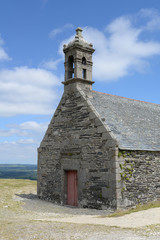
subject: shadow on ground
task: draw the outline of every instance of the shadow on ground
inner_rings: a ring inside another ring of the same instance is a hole
[[[107,215],[111,213],[113,213],[113,211],[109,210],[100,210],[85,208],[80,208],[69,206],[64,206],[56,204],[53,203],[48,201],[42,200],[38,198],[37,194],[30,193],[28,194],[14,194],[18,197],[20,197],[25,204],[23,205],[23,209],[36,212],[47,213],[65,214],[78,215]]]
[[[31,194],[15,194],[15,195],[24,199],[28,199],[33,200],[39,199],[37,195],[38,194],[34,194],[30,193]]]

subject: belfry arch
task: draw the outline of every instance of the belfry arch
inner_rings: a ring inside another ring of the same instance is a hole
[[[65,55],[65,64],[64,62],[65,68],[65,79],[64,84],[68,84],[68,81],[82,81],[83,79],[83,84],[85,80],[87,84],[91,84],[93,83],[92,78],[92,55],[95,50],[93,49],[93,45],[86,42],[83,38],[82,34],[82,30],[81,28],[77,28],[76,30],[76,34],[75,39],[68,44],[63,46],[63,51]]]
[[[68,57],[68,79],[73,78],[74,78],[74,59],[72,55]]]
[[[85,79],[87,78],[86,67],[85,68],[86,62],[86,58],[84,56],[82,59],[82,78]]]

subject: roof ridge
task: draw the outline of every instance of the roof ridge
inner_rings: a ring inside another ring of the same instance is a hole
[[[91,91],[96,93],[108,95],[117,97],[131,100],[145,103],[153,104],[159,106],[160,106],[160,104],[149,102],[135,99],[125,97],[111,94],[100,92],[93,90]]]

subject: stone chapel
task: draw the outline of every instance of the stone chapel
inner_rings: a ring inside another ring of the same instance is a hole
[[[75,39],[68,44],[64,46],[63,50],[65,55],[65,69],[64,92],[60,102],[53,116],[43,139],[38,149],[38,198],[62,205],[68,205],[85,208],[106,209],[110,208],[114,209],[134,206],[139,203],[143,203],[160,199],[160,105],[126,98],[98,92],[92,90],[93,81],[92,80],[92,55],[95,51],[92,44],[85,41],[82,35],[82,29],[77,27]]]

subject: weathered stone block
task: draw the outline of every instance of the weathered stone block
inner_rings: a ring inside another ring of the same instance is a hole
[[[102,125],[97,127],[97,131],[98,133],[102,133],[106,132],[106,130],[104,126]]]
[[[113,196],[112,188],[108,186],[104,187],[102,189],[102,197],[103,197],[110,200],[111,198],[112,200]]]

